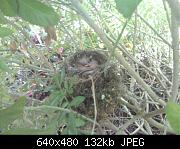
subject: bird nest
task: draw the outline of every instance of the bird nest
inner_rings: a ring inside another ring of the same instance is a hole
[[[66,72],[68,76],[77,76],[77,80],[78,80],[73,92],[73,96],[83,96],[86,98],[83,104],[75,110],[77,110],[81,113],[87,115],[91,117],[95,117],[94,116],[95,107],[98,112],[97,117],[98,121],[99,120],[107,116],[118,106],[117,97],[121,96],[123,93],[124,88],[122,88],[121,80],[121,76],[119,72],[117,70],[116,66],[110,63],[105,55],[99,52],[95,51],[82,51],[74,54],[68,61],[66,65]],[[93,102],[96,102],[97,107],[93,106],[96,104]]]

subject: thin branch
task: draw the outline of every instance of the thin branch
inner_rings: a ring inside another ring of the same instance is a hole
[[[171,9],[172,11],[173,9],[173,13],[175,14],[173,14],[177,21],[178,26],[180,26],[180,0],[166,0],[168,3]]]
[[[168,12],[167,5],[165,1],[166,0],[162,0],[163,2],[164,10],[165,10],[168,23],[170,29],[171,24],[170,21],[170,17]]]
[[[90,16],[88,14],[83,8],[80,3],[79,0],[69,0],[71,1],[73,6],[76,8],[76,12],[81,15],[84,19],[94,30],[99,36],[105,45],[111,50],[113,49],[112,43],[109,41],[106,35],[100,27],[96,24],[94,22]],[[139,83],[142,87],[143,89],[147,91],[149,95],[153,100],[158,101],[161,105],[165,106],[166,104],[163,100],[159,99],[159,98],[153,91],[136,72],[131,66],[120,53],[116,53],[115,57],[127,70],[130,74],[130,75],[136,79],[137,83]],[[121,48],[123,48],[122,46]]]
[[[52,106],[42,105],[42,106],[32,107],[28,107],[24,108],[27,110],[31,110],[35,111],[33,110],[42,111],[46,111],[47,112],[49,110],[53,110],[58,111],[56,110],[69,113],[72,113],[78,116],[79,117],[80,117],[92,123],[94,123],[94,120],[91,119],[77,112],[72,110],[59,107]],[[97,123],[96,121],[96,125],[99,126],[101,126]]]
[[[171,31],[172,41],[173,57],[173,84],[172,86],[170,100],[176,102],[177,94],[178,96],[179,80],[180,65],[179,62],[180,64],[179,55],[180,57],[179,52],[179,38],[180,40],[179,31],[179,26],[178,24],[179,18],[177,18],[177,13],[179,12],[179,8],[178,10],[177,7],[180,8],[180,1],[178,0],[168,0],[169,5],[171,9]]]
[[[125,24],[124,24],[122,29],[119,35],[118,36],[118,37],[115,43],[114,42],[114,46],[112,50],[111,51],[109,59],[110,58],[113,56],[118,45],[123,33],[129,21],[129,20],[130,19],[126,20]]]
[[[143,117],[146,119],[151,118],[157,115],[164,114],[165,113],[165,109],[163,108],[156,110],[152,112],[150,112],[144,115]]]
[[[96,102],[97,104],[95,94],[95,89],[94,82],[92,77],[90,77],[92,85],[91,87],[92,91],[92,94],[94,102],[94,121],[92,131],[91,133],[93,136],[95,128],[97,120],[97,107]]]
[[[158,33],[146,20],[138,14],[137,15],[150,29],[163,41],[163,42],[169,46],[172,47],[172,45]]]

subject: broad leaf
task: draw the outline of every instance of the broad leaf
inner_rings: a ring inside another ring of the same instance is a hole
[[[166,110],[167,118],[171,126],[175,131],[175,133],[180,134],[180,105],[177,104],[172,102],[168,102],[166,108]]]
[[[6,72],[10,70],[2,58],[0,58],[0,69],[1,71],[5,71]]]
[[[17,10],[18,6],[17,5],[17,1],[15,0],[0,0],[0,8],[3,13],[8,16],[12,16],[10,17],[15,16],[17,15]]]
[[[39,25],[42,26],[52,26],[58,23],[59,18],[57,14],[57,13],[54,12],[53,8],[49,7],[46,5],[36,0],[18,0],[19,2],[19,9],[18,13],[20,17],[21,17],[25,20],[33,24]]]
[[[78,107],[85,99],[85,97],[83,96],[78,96],[74,98],[71,102],[69,106],[72,107]]]
[[[125,18],[130,18],[135,10],[136,10],[137,7],[142,0],[115,0],[117,9]]]
[[[0,27],[0,38],[11,35],[13,32],[11,29],[4,27]]]
[[[25,103],[26,99],[25,97],[21,97],[20,99],[11,106],[5,109],[0,110],[0,129],[3,128],[7,128],[8,125],[15,120],[21,117],[22,116]]]

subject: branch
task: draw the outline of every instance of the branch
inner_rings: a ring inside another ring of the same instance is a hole
[[[105,45],[111,50],[113,49],[112,43],[110,42],[101,28],[96,24],[94,22],[88,14],[83,8],[80,3],[79,0],[70,0],[72,3],[72,7],[73,5],[76,9],[76,12],[81,15],[84,19],[89,25],[89,26],[93,28],[94,30],[99,36]],[[154,100],[158,102],[162,105],[165,106],[166,104],[163,100],[159,99],[159,98],[152,90],[144,81],[135,71],[125,59],[120,53],[116,53],[115,57],[127,70],[129,72],[131,76],[135,78],[138,83],[140,84],[143,89],[147,91],[150,97]]]
[[[43,106],[31,107],[26,107],[25,110],[36,111],[43,111],[41,112],[46,111],[47,112],[49,110],[56,111],[60,111],[68,113],[74,114],[78,117],[80,117],[85,120],[90,121],[88,122],[94,123],[94,120],[91,119],[77,112],[72,110],[59,107],[52,106],[42,105]],[[99,123],[96,122],[96,125],[99,126],[100,126]]]
[[[172,10],[174,14],[173,14],[176,19],[179,26],[180,26],[180,0],[166,0],[168,3],[171,9],[171,12]]]
[[[95,87],[94,82],[92,77],[90,77],[92,85],[91,89],[92,87],[92,94],[94,102],[94,121],[92,131],[91,133],[93,136],[95,128],[97,120],[97,107],[95,93]]]
[[[146,20],[138,14],[137,15],[150,29],[163,41],[163,42],[169,46],[172,47],[172,45],[158,33]]]
[[[172,41],[173,57],[173,82],[171,92],[170,100],[175,102],[178,94],[179,80],[179,70],[180,68],[179,61],[180,63],[179,58],[179,28],[180,22],[179,24],[180,12],[180,1],[178,0],[167,0],[169,5],[171,9],[171,31]]]

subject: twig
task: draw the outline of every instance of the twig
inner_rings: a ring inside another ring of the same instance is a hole
[[[142,17],[138,14],[137,15],[150,29],[152,29],[153,32],[166,44],[171,47],[173,46],[159,34],[147,21]]]
[[[137,38],[136,40],[137,36],[137,20],[138,22],[137,15],[137,10],[136,8],[135,15],[135,21],[134,28],[133,41],[133,45],[132,52],[133,50],[133,55],[135,55],[136,42]]]
[[[162,131],[165,131],[163,130],[167,129],[167,132],[172,133],[174,133],[173,130],[166,126],[165,126],[162,124],[158,122],[151,118],[147,118],[149,119],[146,119],[149,124],[152,125]]]
[[[131,114],[130,110],[125,106],[123,106],[125,110],[126,110],[128,115],[129,115],[132,120],[134,117],[140,116],[142,115],[133,116],[135,115]],[[143,131],[143,132],[147,134],[146,130],[142,127],[140,127],[140,124],[136,121],[133,122],[139,127],[137,128],[141,128],[139,129]],[[141,118],[140,117],[140,119],[141,119]]]
[[[83,8],[81,5],[80,1],[76,0],[69,0],[71,1],[73,6],[76,8],[76,12],[80,14],[84,19],[94,30],[99,36],[105,45],[111,50],[113,49],[112,43],[109,41],[106,35],[102,29],[96,24],[94,22],[90,16],[88,14]],[[159,99],[159,98],[154,92],[144,81],[136,72],[131,66],[125,59],[121,54],[117,53],[115,56],[116,59],[127,69],[131,76],[135,78],[138,84],[139,83],[142,87],[142,88],[146,90],[151,98],[156,101],[158,101],[161,105],[165,106],[166,104],[163,100]]]
[[[117,47],[121,38],[124,31],[129,21],[129,20],[130,19],[126,20],[125,24],[124,24],[122,29],[119,35],[118,36],[118,37],[115,43],[114,44],[114,45],[111,51],[109,59],[113,56],[114,56],[115,50]]]
[[[92,131],[91,133],[93,136],[95,128],[97,120],[97,107],[96,102],[97,104],[95,94],[95,89],[94,82],[92,77],[90,77],[92,85],[91,87],[92,91],[93,98],[94,104],[94,121]]]
[[[165,109],[163,108],[157,110],[156,111],[150,112],[144,115],[143,117],[146,119],[151,118],[157,115],[159,115],[165,113]]]
[[[167,7],[165,0],[162,0],[163,2],[164,9],[166,13],[167,21],[170,29],[171,23],[170,22],[170,18]]]
[[[140,130],[143,128],[144,129],[143,127],[144,123],[144,119],[142,119],[142,123],[140,125],[139,124],[137,129],[136,129],[131,133],[130,134],[130,135],[134,135],[135,134]],[[147,133],[146,130],[145,132]]]
[[[15,60],[11,60],[11,61],[8,62],[10,63],[14,63],[20,65],[25,68],[33,69],[40,70],[51,73],[51,74],[55,74],[54,73],[52,70],[43,68],[33,65],[20,62]]]
[[[33,110],[42,111],[43,110],[47,112],[48,110],[61,111],[69,113],[72,113],[78,116],[79,117],[80,117],[94,124],[94,120],[91,119],[77,112],[72,110],[59,107],[52,106],[42,105],[43,106],[31,107],[25,107],[25,110]],[[97,126],[101,126],[96,122],[95,123]]]
[[[10,20],[6,19],[7,23],[8,23],[13,26],[16,30],[18,30],[22,33],[24,37],[26,37],[27,40],[31,43],[32,47],[36,48],[36,46],[34,42],[33,42],[25,31],[13,22]],[[56,71],[55,70],[51,63],[48,62],[48,60],[41,51],[42,50],[36,50],[40,53],[39,54],[43,59],[47,66],[49,66],[49,67],[52,71]],[[33,55],[29,52],[31,51],[27,51],[28,53],[29,55],[30,53],[31,58],[35,61],[37,61],[35,57],[33,57]]]

